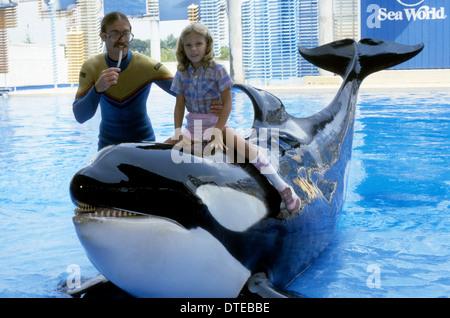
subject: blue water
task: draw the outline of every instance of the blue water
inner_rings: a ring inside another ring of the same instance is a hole
[[[355,122],[354,147],[346,203],[333,241],[312,267],[294,282],[291,288],[309,297],[450,297],[450,92],[418,91],[361,92]],[[68,190],[70,180],[75,172],[87,164],[96,151],[99,116],[82,125],[74,121],[71,106],[74,95],[0,98],[0,297],[67,297],[56,286],[78,267],[83,278],[91,278],[97,275],[76,236],[72,222],[73,209]],[[297,116],[309,116],[328,104],[336,92],[302,92],[295,94],[277,94],[284,102],[289,112]],[[157,90],[152,90],[149,109],[159,142],[171,136],[174,99]],[[231,126],[245,130],[251,127],[253,110],[244,94],[235,94],[233,112],[230,118]]]

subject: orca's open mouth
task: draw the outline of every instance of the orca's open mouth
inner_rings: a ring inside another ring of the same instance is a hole
[[[78,207],[74,210],[74,220],[79,220],[83,219],[86,220],[100,218],[109,218],[113,219],[127,218],[127,220],[144,221],[154,220],[165,221],[176,225],[182,228],[186,228],[184,226],[175,220],[166,217],[144,213],[123,210],[114,208],[102,207],[96,207],[79,201],[74,204]]]
[[[122,210],[118,209],[103,207],[97,207],[86,204],[82,202],[77,202],[74,204],[78,207],[74,211],[75,216],[94,217],[129,217],[142,216],[142,214]],[[144,216],[149,216],[148,214]]]

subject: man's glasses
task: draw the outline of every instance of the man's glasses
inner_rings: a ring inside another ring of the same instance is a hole
[[[130,42],[133,40],[134,36],[131,32],[126,32],[122,33],[116,32],[112,32],[112,33],[108,35],[109,34],[104,33],[106,37],[110,39],[112,42],[116,42],[122,37],[125,41]]]

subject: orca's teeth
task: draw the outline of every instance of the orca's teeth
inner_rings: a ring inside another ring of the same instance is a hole
[[[89,205],[82,202],[77,202],[76,204],[78,208],[77,211],[81,213],[88,213],[93,212],[95,211],[95,207]]]
[[[77,202],[76,204],[77,208],[75,210],[75,215],[80,215],[84,214],[84,215],[88,214],[95,217],[127,217],[138,216],[138,214],[121,210],[116,209],[104,208],[97,208],[89,205],[82,202]]]

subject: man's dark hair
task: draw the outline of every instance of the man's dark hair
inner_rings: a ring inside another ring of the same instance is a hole
[[[107,26],[113,23],[117,20],[123,20],[127,22],[130,27],[130,31],[131,29],[131,25],[126,15],[120,12],[114,11],[115,12],[111,12],[104,16],[101,23],[101,32],[106,33],[106,30]]]

